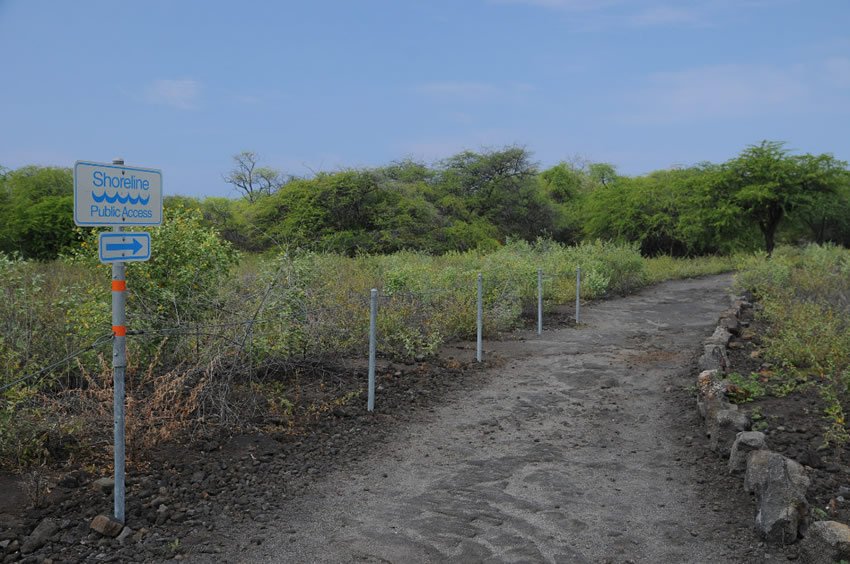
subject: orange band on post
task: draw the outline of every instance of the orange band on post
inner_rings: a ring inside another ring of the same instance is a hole
[[[126,281],[124,280],[113,280],[112,283],[112,290],[113,292],[122,291],[126,291]]]
[[[122,337],[126,336],[126,326],[112,326],[112,328],[114,336]]]

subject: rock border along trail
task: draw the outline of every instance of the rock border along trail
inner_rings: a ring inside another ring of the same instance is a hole
[[[747,524],[752,514],[731,511],[744,492],[731,492],[722,484],[712,493],[705,474],[723,465],[706,454],[693,406],[684,388],[692,384],[696,357],[722,311],[729,306],[730,275],[663,283],[633,296],[597,303],[583,311],[583,326],[517,335],[521,339],[488,343],[488,352],[509,359],[478,387],[456,397],[396,431],[386,443],[366,457],[324,477],[304,493],[290,500],[262,532],[262,544],[216,556],[217,560],[248,562],[478,562],[750,562],[771,560],[755,543]],[[245,530],[243,536],[256,536],[257,530]]]

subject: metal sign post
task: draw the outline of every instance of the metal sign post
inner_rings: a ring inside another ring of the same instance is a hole
[[[542,334],[543,326],[543,276],[542,269],[538,269],[537,274],[537,289],[538,293],[537,298],[538,306],[537,311],[538,317],[537,330],[537,334],[540,335]]]
[[[114,393],[113,398],[114,420],[114,518],[121,523],[125,523],[125,380],[126,358],[126,288],[125,265],[123,261],[115,261],[112,265],[112,326],[113,336],[113,379]],[[122,226],[114,226],[112,231],[119,234],[122,230]],[[117,165],[124,165],[123,160],[117,159],[112,162]]]
[[[578,265],[576,272],[576,293],[575,310],[576,324],[578,325],[580,322],[580,304],[581,282],[581,269]]]
[[[123,159],[114,159],[111,164],[77,161],[74,168],[74,222],[81,226],[113,226],[113,232],[99,234],[98,249],[100,261],[112,263],[111,293],[112,297],[113,366],[114,498],[114,520],[125,524],[125,375],[127,362],[126,347],[126,290],[125,261],[144,261],[150,258],[150,237],[148,233],[124,233],[124,225],[158,225],[162,223],[162,175],[160,170],[125,167]]]
[[[483,350],[482,344],[483,334],[483,278],[482,273],[478,273],[477,278],[477,317],[476,362],[482,362]]]
[[[368,383],[367,412],[373,412],[375,404],[375,388],[376,366],[376,350],[377,346],[376,339],[376,330],[378,299],[378,289],[372,289],[370,293],[370,318],[369,341]]]

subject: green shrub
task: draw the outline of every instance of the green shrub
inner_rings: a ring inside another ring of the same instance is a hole
[[[807,382],[817,387],[828,406],[825,413],[828,423],[825,433],[826,443],[842,445],[850,439],[844,415],[850,401],[847,388],[846,376],[850,367],[850,275],[850,251],[833,246],[811,245],[801,249],[781,247],[768,259],[764,254],[743,259],[736,282],[737,290],[750,290],[758,296],[762,309],[759,317],[768,324],[764,340],[766,358],[779,365],[785,375],[784,383],[772,392],[776,394],[790,391]]]

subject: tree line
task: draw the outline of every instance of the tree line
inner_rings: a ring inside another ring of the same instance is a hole
[[[598,239],[635,243],[645,255],[693,256],[762,248],[770,253],[778,242],[832,242],[850,247],[850,172],[846,163],[828,154],[793,154],[781,142],[767,141],[746,147],[740,154],[724,163],[702,163],[635,176],[622,175],[610,164],[576,160],[541,169],[527,149],[516,146],[477,152],[467,150],[431,165],[407,159],[379,167],[316,173],[307,179],[290,176],[260,164],[255,153],[245,151],[234,157],[233,169],[223,177],[240,194],[238,198],[166,196],[166,208],[175,205],[200,209],[205,221],[238,249],[260,252],[281,246],[347,254],[388,253],[404,249],[433,253],[496,248],[509,239],[533,240],[542,237],[569,244]],[[72,178],[70,169],[29,166],[14,170],[0,169],[0,252],[36,259],[52,259],[86,235],[73,227],[72,213]]]

